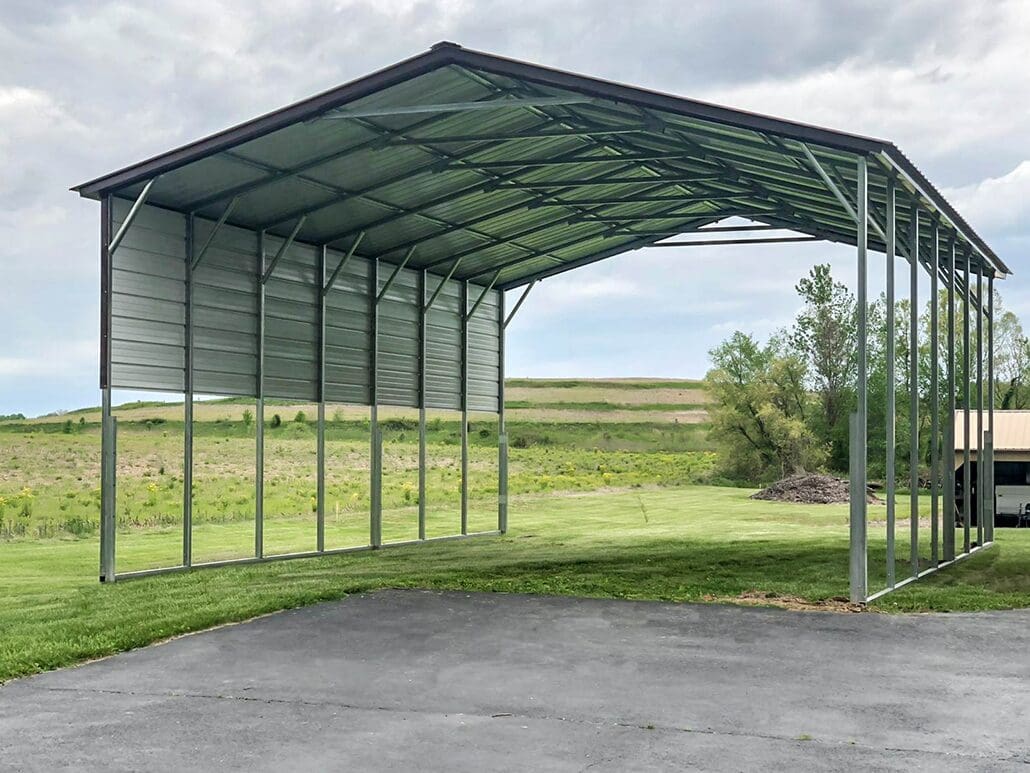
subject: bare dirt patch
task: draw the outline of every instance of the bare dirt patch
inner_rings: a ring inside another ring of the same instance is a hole
[[[782,595],[762,590],[752,589],[735,596],[705,596],[704,600],[712,602],[725,602],[744,605],[777,607],[797,611],[825,611],[841,613],[856,613],[870,611],[865,604],[854,604],[844,597],[835,597],[819,600],[810,600],[790,595]]]

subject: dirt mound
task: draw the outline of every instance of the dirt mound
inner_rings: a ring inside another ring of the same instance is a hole
[[[751,499],[818,504],[845,503],[849,502],[849,480],[820,474],[802,473],[787,477],[752,495]],[[867,492],[867,502],[878,502],[875,496]]]

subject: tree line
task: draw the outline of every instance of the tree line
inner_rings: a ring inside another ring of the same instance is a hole
[[[735,481],[763,482],[801,471],[821,470],[846,474],[848,467],[848,417],[857,405],[857,300],[843,283],[833,279],[828,264],[816,265],[795,287],[802,307],[790,327],[776,332],[765,343],[739,330],[709,352],[712,368],[705,377],[711,399],[711,438],[719,449],[723,475]],[[872,477],[884,476],[886,452],[888,308],[884,293],[867,307],[868,469]],[[1030,348],[1018,316],[1003,307],[999,292],[994,291],[995,408],[1016,409],[1030,406]],[[928,464],[930,452],[931,368],[931,304],[938,303],[938,388],[943,430],[947,405],[947,290],[942,290],[936,299],[928,299],[918,316],[917,379],[920,464]],[[894,303],[897,475],[907,479],[909,466],[910,301],[902,298]],[[963,405],[963,342],[961,325],[964,299],[956,298],[957,405]],[[975,309],[971,309],[970,356],[972,380],[976,377]],[[987,353],[985,321],[983,367],[986,405]]]

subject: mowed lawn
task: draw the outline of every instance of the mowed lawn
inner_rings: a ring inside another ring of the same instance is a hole
[[[521,496],[513,502],[509,535],[353,554],[214,569],[100,585],[97,581],[97,543],[95,539],[16,540],[0,543],[0,681],[97,657],[176,635],[277,610],[380,588],[420,588],[530,593],[679,601],[730,601],[753,591],[817,601],[847,596],[847,507],[784,504],[750,500],[746,489],[689,486]],[[962,611],[1030,606],[1030,531],[998,530],[998,545],[959,565],[897,591],[872,606],[881,611]],[[119,533],[123,545],[131,544],[137,561],[146,563],[149,555],[174,555],[182,535],[176,530],[150,530]],[[193,539],[215,553],[236,551],[247,544],[252,523],[198,525]],[[883,583],[884,538],[882,506],[870,506],[870,576],[873,590]],[[270,519],[285,545],[314,538],[311,518]],[[356,518],[340,536],[362,541],[368,521]],[[907,521],[898,521],[898,557],[907,559]],[[415,509],[392,509],[385,517],[396,524],[415,518]],[[479,517],[488,521],[492,503],[477,502]],[[899,560],[899,578],[907,566]]]

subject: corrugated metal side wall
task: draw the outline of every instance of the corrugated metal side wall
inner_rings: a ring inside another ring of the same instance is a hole
[[[457,410],[461,409],[461,284],[453,281],[447,283],[427,314],[426,359],[426,407]],[[436,292],[443,278],[431,275],[427,277],[426,294],[428,299]]]
[[[468,409],[475,411],[498,412],[499,343],[499,332],[501,323],[499,293],[490,291],[468,322]],[[470,285],[469,298],[470,306],[475,303],[482,290]]]
[[[194,371],[193,376],[194,391],[201,394],[221,394],[247,396],[256,394],[256,384],[259,325],[257,297],[259,282],[258,238],[248,230],[223,226],[216,234],[202,261],[193,272],[193,301],[192,310]],[[194,224],[194,245],[197,250],[205,243],[212,229],[211,223],[197,219]]]
[[[112,258],[112,277],[111,382],[113,386],[183,392],[185,388],[185,272],[186,222],[182,215],[144,206]],[[112,211],[113,233],[119,229],[131,205],[115,198]]]
[[[186,216],[144,205],[113,256],[112,329],[112,387],[179,392],[185,391]],[[262,267],[257,233],[222,225],[193,274],[194,391],[199,394],[256,395],[260,328],[259,295]],[[320,287],[320,249],[296,242],[287,250],[265,285],[265,329],[264,396],[313,401],[318,398]],[[325,400],[332,402],[368,405],[372,297],[369,292],[370,260],[351,258],[325,297]],[[419,270],[402,269],[379,303],[378,344],[378,404],[416,408],[419,403]],[[427,313],[426,406],[434,408],[461,409],[461,281],[450,280]],[[497,412],[500,292],[491,290],[468,323],[469,369],[468,400],[470,410]],[[198,218],[194,223],[194,251],[206,242],[214,224]],[[280,237],[264,237],[266,267],[283,243]],[[116,199],[112,210],[115,230],[123,221],[130,204]],[[327,250],[325,274],[330,275],[345,255],[341,251]],[[379,290],[385,287],[394,267],[384,263],[379,270]],[[442,277],[427,276],[426,298],[434,294]],[[470,283],[469,305],[475,302],[484,288]]]
[[[319,270],[319,251],[314,247],[294,243],[276,266],[265,286],[266,307],[265,326],[264,395],[268,397],[307,400],[318,399],[319,327],[319,295],[321,284]],[[281,246],[282,240],[276,237],[265,237],[266,264],[270,262]]]

